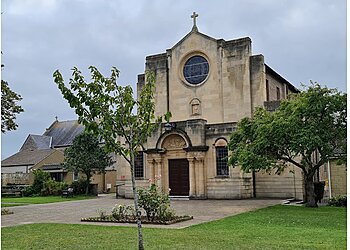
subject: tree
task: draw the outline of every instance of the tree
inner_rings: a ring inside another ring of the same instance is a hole
[[[138,229],[138,243],[139,249],[144,249],[142,235],[141,214],[138,204],[138,196],[135,183],[134,164],[134,159],[138,148],[143,146],[147,139],[153,132],[155,128],[161,121],[162,117],[155,117],[154,110],[154,99],[155,77],[153,73],[146,72],[146,83],[142,89],[138,99],[134,100],[132,87],[128,86],[123,87],[117,84],[117,79],[119,76],[119,71],[113,66],[110,78],[104,77],[95,67],[89,66],[92,81],[88,84],[77,68],[73,68],[72,78],[69,83],[69,88],[65,86],[63,78],[59,71],[55,71],[54,76],[54,80],[58,86],[64,97],[69,103],[79,117],[79,122],[85,125],[86,129],[101,137],[104,141],[105,145],[109,152],[115,152],[121,155],[128,163],[130,167],[134,200]]]
[[[64,164],[64,168],[70,171],[77,172],[81,172],[85,174],[86,178],[86,188],[85,190],[86,196],[89,192],[89,187],[91,180],[92,175],[98,172],[104,172],[105,168],[113,164],[111,158],[104,148],[99,146],[99,141],[96,136],[90,133],[83,133],[75,137],[72,146],[66,148],[64,153],[65,157]]]
[[[347,120],[346,113],[346,94],[343,94],[334,89],[330,89],[311,82],[311,86],[304,91],[300,93],[290,96],[290,99],[282,101],[278,109],[271,114],[262,108],[257,109],[251,118],[244,118],[238,123],[237,128],[231,136],[229,144],[229,150],[233,152],[228,162],[232,165],[240,165],[242,170],[247,172],[257,170],[270,170],[274,169],[278,172],[283,171],[287,163],[293,164],[302,170],[303,173],[305,192],[304,200],[309,207],[318,207],[315,199],[313,179],[316,172],[324,163],[340,149],[346,152],[346,124]],[[313,157],[316,153],[318,157]]]
[[[24,111],[24,110],[21,106],[16,103],[21,100],[22,100],[22,97],[18,94],[11,90],[7,82],[3,80],[1,80],[1,132],[4,133],[7,131],[14,130],[19,126],[15,123],[16,115]]]

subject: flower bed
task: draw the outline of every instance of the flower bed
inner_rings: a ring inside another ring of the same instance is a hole
[[[158,220],[156,217],[153,221],[149,221],[146,216],[141,216],[141,220],[143,224],[157,224],[168,225],[193,219],[193,216],[190,216],[186,215],[184,216],[176,216],[170,220],[166,221]],[[119,223],[136,223],[136,219],[131,219],[133,218],[127,219],[122,219],[118,220],[114,218],[114,217],[110,215],[111,216],[105,216],[104,218],[98,217],[82,218],[81,221],[86,222],[100,222]]]

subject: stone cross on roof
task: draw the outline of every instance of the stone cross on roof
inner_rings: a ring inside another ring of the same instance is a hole
[[[199,15],[195,12],[193,12],[193,15],[192,13],[191,18],[193,18],[193,26],[192,30],[196,30],[197,32],[198,29],[196,25],[196,19]]]

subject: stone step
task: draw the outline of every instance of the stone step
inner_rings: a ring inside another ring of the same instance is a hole
[[[170,200],[189,200],[189,196],[169,196]]]

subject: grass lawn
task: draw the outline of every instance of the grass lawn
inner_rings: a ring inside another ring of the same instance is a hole
[[[216,221],[202,224],[183,229],[165,229],[147,228],[143,229],[145,249],[346,249],[346,208],[326,207],[315,209],[279,205],[230,217]],[[3,249],[137,249],[137,229],[133,227],[120,227],[85,225],[45,224],[33,224],[2,228],[1,243]]]
[[[26,197],[12,198],[8,197],[4,198],[1,198],[1,207],[5,207],[18,206],[32,204],[41,204],[59,202],[77,200],[96,198],[96,196],[95,196],[78,195],[71,198],[63,198],[60,196],[52,196],[40,197],[42,196],[34,197]],[[12,204],[2,204],[4,203],[14,203]]]

